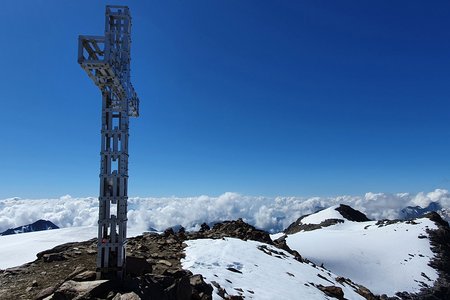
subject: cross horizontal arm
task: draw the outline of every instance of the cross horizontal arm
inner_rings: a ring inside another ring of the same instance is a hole
[[[95,84],[102,90],[108,87],[111,88],[119,99],[125,99],[128,103],[130,116],[135,117],[139,116],[139,100],[133,86],[130,82],[122,80],[115,71],[110,61],[110,48],[108,45],[104,36],[94,36],[80,35],[78,45],[78,62]]]

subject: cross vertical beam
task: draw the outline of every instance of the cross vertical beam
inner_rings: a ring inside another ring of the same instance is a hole
[[[78,57],[78,62],[95,84],[100,88],[102,95],[101,157],[100,176],[97,270],[97,278],[123,278],[126,264],[126,254],[125,250],[127,227],[128,173],[128,157],[129,117],[139,117],[139,100],[130,80],[130,71],[131,17],[127,6],[106,6],[105,31],[104,36],[79,36]]]

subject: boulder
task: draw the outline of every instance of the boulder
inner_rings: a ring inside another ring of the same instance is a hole
[[[204,232],[210,230],[210,226],[206,223],[202,223],[199,231],[202,232]]]
[[[134,276],[138,276],[142,275],[146,273],[151,273],[152,271],[152,265],[144,258],[129,256],[127,256],[126,261],[126,271],[129,275]]]
[[[134,292],[130,292],[122,295],[121,294],[117,294],[112,300],[141,300],[142,298],[135,293]]]
[[[81,266],[77,266],[74,271],[67,276],[66,280],[70,280],[71,279],[77,275],[85,271],[87,271],[86,268],[85,268]]]
[[[190,277],[190,285],[191,285],[193,289],[192,296],[193,299],[204,300],[211,300],[212,298],[213,287],[205,282],[202,275],[201,274],[197,274]]]
[[[72,278],[72,280],[77,281],[91,281],[96,279],[96,273],[97,272],[88,270],[83,272],[82,272],[76,275]]]
[[[100,280],[80,282],[70,280],[65,282],[56,290],[51,298],[53,300],[57,300],[61,299],[70,300],[87,299],[91,298],[100,297],[104,294],[110,291],[113,287],[112,281],[106,280]]]
[[[62,261],[66,259],[63,254],[59,253],[50,253],[48,254],[44,254],[42,257],[43,261],[45,262]]]
[[[192,296],[192,288],[190,284],[189,278],[187,275],[177,279],[169,276],[149,274],[145,274],[145,275],[133,278],[125,283],[125,287],[133,291],[143,299],[173,300],[190,300]]]
[[[334,286],[325,286],[319,285],[318,288],[327,295],[338,299],[341,300],[345,299],[344,298],[344,293],[340,287]]]

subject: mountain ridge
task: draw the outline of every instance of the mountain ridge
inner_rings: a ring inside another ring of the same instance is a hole
[[[50,221],[48,220],[39,219],[39,220],[30,224],[19,226],[15,228],[11,228],[6,230],[5,231],[0,233],[0,236],[4,236],[14,234],[18,234],[30,232],[41,231],[46,230],[59,229],[59,227]]]

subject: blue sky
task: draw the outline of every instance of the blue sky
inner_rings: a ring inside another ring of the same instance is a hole
[[[130,137],[130,196],[171,196],[218,195],[228,191],[251,195],[320,196],[374,192],[415,192],[450,187],[450,30],[450,3],[446,1],[310,1],[108,1],[109,4],[129,4],[133,18],[132,41],[132,81],[141,99],[141,117],[131,120]],[[3,1],[0,13],[2,68],[0,83],[3,121],[0,154],[0,197],[56,197],[66,194],[74,196],[97,196],[98,190],[101,94],[77,63],[77,38],[79,34],[103,35],[105,1],[47,1]]]

